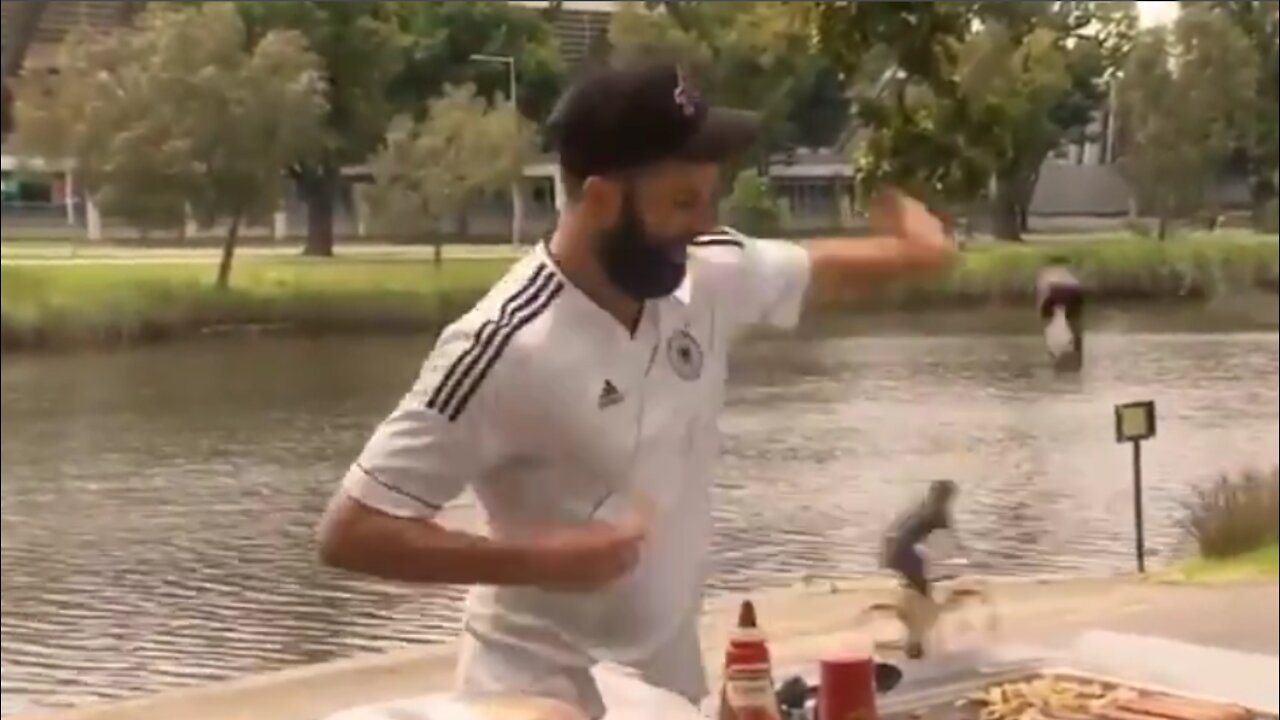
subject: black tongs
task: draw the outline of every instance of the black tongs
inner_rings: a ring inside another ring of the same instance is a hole
[[[785,711],[803,711],[811,700],[817,699],[818,686],[811,686],[801,677],[795,676],[782,683],[775,694],[781,709]],[[877,694],[887,694],[899,685],[903,677],[903,671],[897,666],[889,663],[877,662],[874,669],[874,677]]]

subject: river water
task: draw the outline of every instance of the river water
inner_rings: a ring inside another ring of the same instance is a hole
[[[459,591],[386,585],[320,569],[313,560],[312,527],[332,488],[374,424],[408,385],[430,341],[420,338],[200,342],[124,353],[4,358],[1,474],[3,479],[2,648],[3,714],[124,696],[450,637],[457,627]],[[1032,334],[958,332],[946,323],[916,333],[845,327],[811,330],[802,338],[758,340],[741,347],[723,427],[728,438],[719,477],[714,592],[873,572],[875,548],[887,516],[921,492],[929,478],[952,477],[964,487],[957,518],[976,563],[1006,573],[1125,570],[1133,565],[1130,450],[1113,442],[1113,404],[1150,398],[1159,404],[1159,436],[1146,449],[1148,538],[1158,558],[1184,549],[1177,521],[1190,488],[1223,470],[1276,463],[1280,417],[1277,382],[1280,341],[1274,331],[1227,333],[1194,321],[1167,322],[1117,313],[1089,337],[1086,370],[1080,377],[1058,378],[1046,370],[1041,342]]]

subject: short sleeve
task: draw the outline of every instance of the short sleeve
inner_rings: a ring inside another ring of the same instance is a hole
[[[693,245],[707,257],[719,302],[740,327],[765,326],[781,329],[789,329],[799,323],[810,281],[810,261],[808,252],[802,245],[788,241],[751,238],[727,228],[694,241]]]
[[[377,427],[343,480],[343,490],[361,503],[392,516],[406,518],[431,518],[484,472],[492,453],[495,429],[492,425],[492,386],[476,374],[482,370],[469,363],[471,341],[466,333],[447,330],[424,364],[416,383],[390,415]]]

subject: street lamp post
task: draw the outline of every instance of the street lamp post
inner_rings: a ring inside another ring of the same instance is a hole
[[[474,61],[502,64],[507,65],[509,73],[509,94],[508,98],[512,106],[514,124],[513,137],[518,137],[520,120],[518,106],[516,63],[514,57],[505,55],[473,54],[470,59]],[[524,202],[522,187],[523,171],[522,167],[520,174],[512,181],[510,190],[512,203],[511,240],[512,245],[518,247],[521,243],[523,226]]]

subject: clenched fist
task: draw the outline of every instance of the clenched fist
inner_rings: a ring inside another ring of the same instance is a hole
[[[872,228],[877,234],[896,238],[899,245],[898,249],[905,263],[911,266],[927,269],[941,269],[952,263],[956,255],[956,248],[941,220],[931,213],[924,204],[897,190],[889,190],[877,196],[870,209],[870,221]]]
[[[528,544],[538,585],[550,590],[576,592],[589,592],[604,587],[629,573],[639,562],[641,550],[652,520],[652,505],[642,500],[635,500],[630,508],[614,521],[591,520],[581,524],[553,528],[535,534]]]

